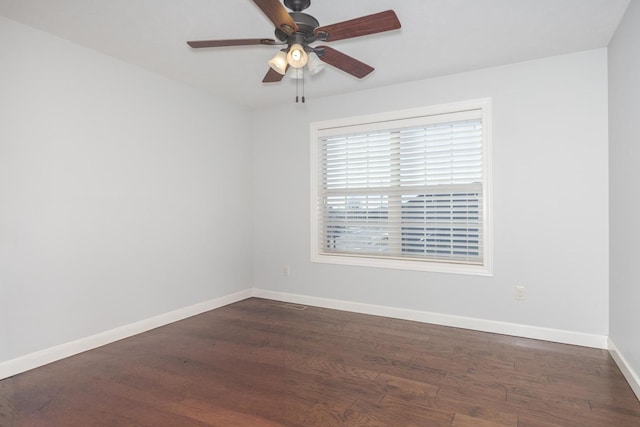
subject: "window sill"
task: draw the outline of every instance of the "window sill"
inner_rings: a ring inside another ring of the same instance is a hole
[[[480,276],[493,276],[492,269],[486,265],[480,265],[459,263],[415,260],[403,259],[395,259],[359,256],[348,255],[316,254],[312,254],[311,261],[316,263],[320,263],[357,266],[364,267],[396,269],[451,274],[458,274]]]

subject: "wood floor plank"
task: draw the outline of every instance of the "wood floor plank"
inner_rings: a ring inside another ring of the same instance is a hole
[[[482,418],[466,415],[462,413],[456,413],[452,423],[452,427],[507,427],[505,426],[517,427],[517,418],[510,424],[497,424],[496,422],[492,421]]]
[[[517,427],[565,427],[567,426],[551,421],[548,416],[545,416],[538,418],[534,416],[519,416],[518,421]]]
[[[385,395],[408,401],[422,401],[426,399],[435,399],[440,388],[441,387],[427,383],[399,377],[383,373],[375,378],[375,382],[383,384]]]
[[[438,397],[435,403],[436,407],[446,410],[454,411],[456,416],[463,415],[470,417],[470,419],[465,418],[465,422],[470,422],[470,420],[480,420],[477,422],[490,422],[493,426],[508,427],[518,426],[518,414],[513,412],[507,412],[503,410],[503,406],[498,404],[485,403],[469,399],[465,400],[460,400],[456,399],[448,400],[443,397]]]
[[[446,426],[450,426],[452,422],[454,414],[440,411],[390,397],[386,397],[381,403],[375,403],[359,400],[351,407],[349,415],[345,420],[346,425],[363,426],[414,426],[418,427],[431,426],[435,427]]]
[[[640,426],[640,404],[607,351],[501,335],[251,298],[0,381],[0,427],[51,426],[77,427],[248,426],[265,427],[362,426],[430,426],[563,427]]]

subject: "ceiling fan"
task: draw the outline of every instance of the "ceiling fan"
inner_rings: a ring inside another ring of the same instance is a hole
[[[193,48],[204,48],[255,45],[284,46],[269,62],[270,67],[262,81],[268,83],[281,81],[289,67],[293,67],[297,73],[307,65],[310,74],[314,74],[322,68],[322,62],[329,64],[357,78],[361,79],[371,73],[375,68],[328,46],[311,46],[315,41],[330,42],[399,29],[401,25],[394,11],[389,10],[322,27],[316,18],[302,11],[310,6],[310,0],[284,0],[284,7],[279,0],[253,0],[266,16],[274,23],[276,40],[266,38],[190,41],[186,43]],[[293,12],[288,12],[285,6]]]

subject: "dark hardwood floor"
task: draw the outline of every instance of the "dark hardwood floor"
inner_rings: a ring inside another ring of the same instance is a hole
[[[253,298],[118,342],[0,381],[0,426],[83,426],[306,426],[563,426],[640,426],[640,405],[607,351],[398,320],[288,304]]]

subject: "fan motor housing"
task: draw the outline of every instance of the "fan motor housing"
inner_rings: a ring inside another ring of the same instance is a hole
[[[308,14],[300,12],[290,12],[289,14],[298,27],[298,33],[302,33],[303,36],[307,38],[313,36],[313,32],[319,25],[318,20],[312,16]],[[282,41],[286,41],[288,39],[288,35],[280,29],[276,29],[275,34],[278,39]]]

